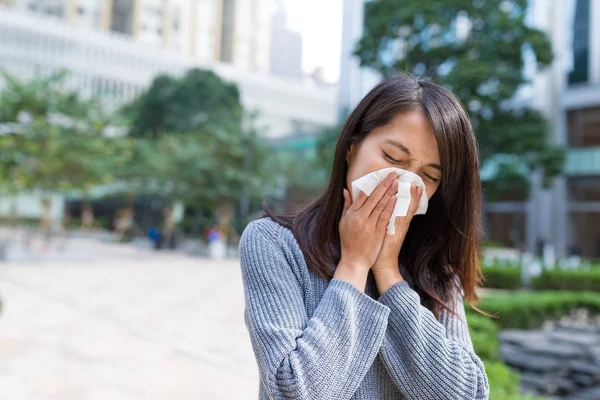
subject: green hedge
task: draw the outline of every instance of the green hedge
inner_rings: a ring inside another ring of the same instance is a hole
[[[521,270],[520,266],[491,266],[482,268],[484,279],[483,286],[487,288],[503,289],[512,290],[520,288]]]
[[[593,267],[589,269],[566,270],[556,269],[544,270],[540,276],[532,278],[531,283],[531,288],[535,290],[553,290],[576,291],[600,291],[600,268]],[[520,282],[521,268],[518,266],[496,266],[482,267],[484,278],[483,287],[496,289],[513,290],[520,288]]]
[[[518,375],[510,370],[499,358],[498,354],[499,346],[498,337],[499,327],[492,319],[476,313],[468,313],[468,319],[469,329],[475,352],[480,357],[484,363],[490,386],[490,400],[521,400],[522,398],[519,392],[519,379]]]
[[[600,293],[584,292],[513,292],[494,293],[483,298],[478,307],[484,311],[499,316],[493,319],[480,314],[471,309],[467,309],[467,317],[471,336],[476,354],[480,357],[485,364],[491,390],[490,400],[509,400],[540,399],[533,396],[522,396],[519,392],[519,380],[518,375],[511,371],[500,359],[498,355],[499,348],[498,335],[499,330],[508,328],[523,329],[532,329],[539,328],[545,321],[562,317],[574,309],[584,308],[594,313],[600,313]]]
[[[544,270],[541,275],[532,279],[531,288],[538,290],[542,289],[557,290],[584,291],[600,291],[600,269],[595,268],[588,270]]]
[[[512,328],[517,329],[533,329],[541,327],[545,321],[559,318],[567,314],[574,309],[584,308],[594,313],[600,313],[600,293],[586,292],[569,292],[542,291],[538,292],[506,292],[484,297],[478,305],[479,308],[498,317],[497,322],[502,329]],[[470,309],[468,313],[474,313]]]

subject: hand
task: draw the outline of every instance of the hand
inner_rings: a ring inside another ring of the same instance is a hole
[[[344,207],[339,226],[341,253],[341,259],[338,266],[356,268],[366,273],[374,264],[381,249],[385,236],[387,226],[395,205],[398,186],[398,174],[392,172],[374,191],[369,197],[362,191],[354,204],[348,190],[344,188]]]
[[[397,216],[395,219],[395,235],[386,234],[379,254],[372,268],[373,272],[376,274],[383,271],[389,270],[394,272],[399,271],[398,259],[400,251],[411,221],[417,210],[422,194],[422,188],[413,185],[411,188],[411,200],[407,215],[403,217]]]

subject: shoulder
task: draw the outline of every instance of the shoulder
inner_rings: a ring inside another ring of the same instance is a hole
[[[299,247],[294,238],[293,233],[287,228],[272,220],[271,218],[265,217],[251,222],[243,231],[240,241],[240,253],[249,252],[255,252],[269,250],[275,250],[279,252],[285,252],[286,249],[292,247]]]

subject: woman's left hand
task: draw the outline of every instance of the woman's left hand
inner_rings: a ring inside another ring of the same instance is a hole
[[[411,221],[418,207],[422,193],[423,188],[412,185],[411,188],[411,200],[407,215],[403,217],[397,216],[395,219],[395,234],[391,235],[386,233],[381,250],[375,263],[371,269],[376,276],[379,273],[388,271],[399,272],[398,257]]]

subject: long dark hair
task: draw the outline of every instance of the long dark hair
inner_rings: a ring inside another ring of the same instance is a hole
[[[418,290],[424,305],[438,315],[454,301],[457,280],[462,288],[464,299],[472,305],[478,300],[475,289],[481,278],[479,263],[479,249],[481,230],[481,189],[477,145],[470,121],[459,100],[448,90],[430,81],[417,80],[402,73],[381,82],[364,97],[347,119],[336,146],[331,177],[327,188],[322,195],[296,212],[282,215],[274,215],[267,211],[267,215],[293,232],[311,270],[326,279],[331,279],[340,257],[339,248],[340,240],[338,228],[344,203],[343,194],[348,169],[346,161],[346,155],[351,145],[359,143],[374,129],[387,124],[399,113],[419,110],[427,116],[436,135],[442,170],[440,186],[430,200],[427,214],[413,217],[398,260],[408,271]]]

